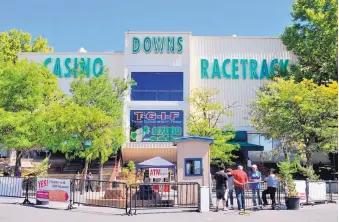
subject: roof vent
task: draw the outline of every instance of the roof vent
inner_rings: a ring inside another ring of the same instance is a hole
[[[87,53],[87,49],[86,51],[83,47],[81,47],[78,52],[81,53]]]

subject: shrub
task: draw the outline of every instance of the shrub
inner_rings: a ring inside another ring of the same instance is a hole
[[[136,168],[135,163],[133,161],[129,161],[127,165],[128,168],[130,172],[135,172]]]
[[[122,171],[122,175],[125,179],[129,174],[129,170],[127,168],[123,168]]]
[[[33,163],[34,167],[31,169],[30,169],[23,171],[22,176],[29,176],[40,177],[44,177],[48,176],[48,169],[50,168],[50,164],[48,164],[48,158],[45,158],[42,162],[38,163]]]

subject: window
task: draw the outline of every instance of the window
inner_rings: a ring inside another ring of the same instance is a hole
[[[202,158],[185,158],[185,176],[202,176]]]
[[[131,101],[183,101],[183,72],[132,72],[131,75],[132,79],[138,84],[132,87],[131,96]]]

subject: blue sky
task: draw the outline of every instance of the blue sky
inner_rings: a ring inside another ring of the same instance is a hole
[[[82,46],[89,52],[99,52],[116,50],[121,52],[124,47],[124,34],[128,31],[188,31],[197,36],[230,36],[234,34],[241,36],[279,36],[283,31],[285,26],[291,25],[290,12],[293,4],[293,0],[187,0],[169,0],[165,1],[157,0],[60,0],[53,1],[39,0],[0,0],[0,32],[15,28],[31,33],[35,37],[41,35],[48,38],[49,44],[53,46],[56,52],[75,52]]]

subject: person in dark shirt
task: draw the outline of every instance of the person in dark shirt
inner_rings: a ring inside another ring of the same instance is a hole
[[[220,200],[222,199],[223,203],[223,210],[227,210],[226,205],[226,200],[225,196],[227,188],[227,183],[228,177],[226,173],[224,172],[224,168],[222,165],[219,169],[219,170],[214,176],[214,178],[216,182],[216,195],[217,199],[216,204],[216,211],[218,211],[219,207]]]

